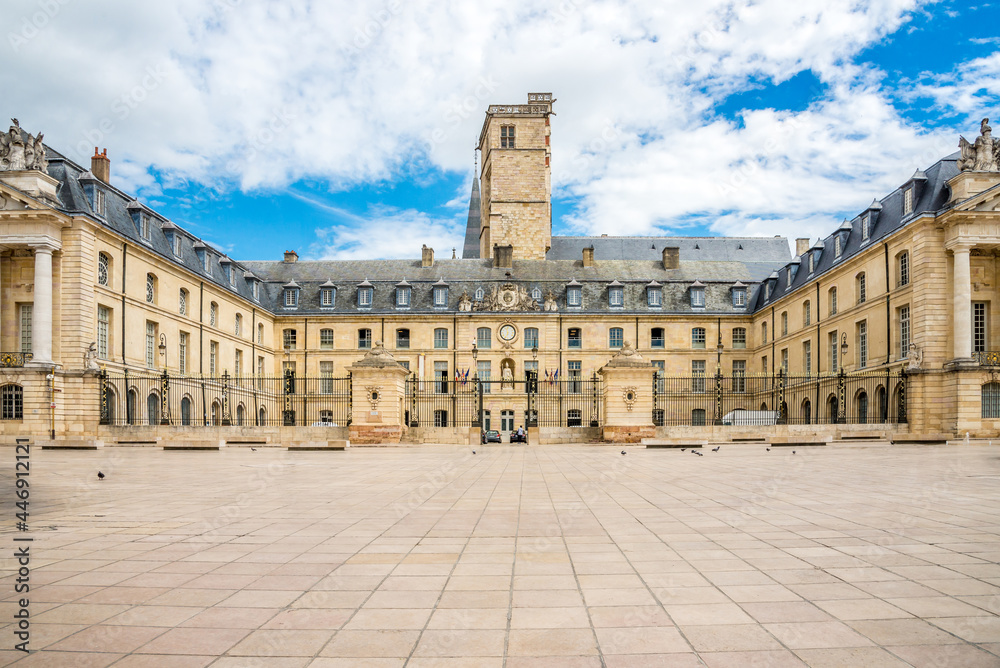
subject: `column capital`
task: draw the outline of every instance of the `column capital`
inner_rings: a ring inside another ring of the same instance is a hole
[[[0,246],[8,248],[22,248],[27,247],[37,250],[45,247],[50,252],[61,250],[61,243],[60,239],[49,235],[35,234],[18,234],[16,235],[0,235]]]
[[[40,253],[45,254],[51,254],[60,249],[59,247],[51,243],[46,242],[42,243],[33,244],[30,246],[36,254]]]
[[[945,248],[955,253],[968,253],[976,244],[967,241],[959,240],[950,240],[945,243]]]

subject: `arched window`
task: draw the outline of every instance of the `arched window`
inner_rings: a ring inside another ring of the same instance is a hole
[[[236,411],[236,424],[239,426],[243,426],[245,417],[245,409],[243,404],[238,404]]]
[[[23,419],[23,389],[20,385],[14,384],[7,384],[0,387],[0,419],[5,420],[18,420]]]
[[[763,323],[762,324],[762,343],[767,343],[767,323],[765,322]]]
[[[264,328],[263,323],[259,323],[257,329],[257,344],[263,344]]]
[[[327,328],[320,330],[320,349],[329,350],[334,348],[334,330]]]
[[[234,330],[236,336],[241,336],[242,330],[242,315],[238,313],[235,316]]]
[[[856,409],[857,423],[864,424],[868,422],[868,394],[863,390],[861,390],[856,397]]]
[[[478,301],[482,301],[484,298],[484,291],[482,287],[476,289],[475,296],[475,300]]]
[[[828,292],[829,310],[829,315],[834,315],[838,312],[837,297],[837,287],[831,287]]]
[[[811,304],[809,300],[806,300],[803,305],[803,326],[809,326],[811,323]]]
[[[98,254],[97,273],[97,280],[99,285],[103,286],[110,287],[110,278],[111,274],[110,267],[110,257],[102,252]]]
[[[882,423],[887,422],[888,408],[888,394],[886,388],[882,386],[879,386],[876,391],[876,405],[877,415],[876,413],[877,422]]]
[[[191,399],[187,396],[183,396],[180,404],[181,416],[181,424],[186,426],[191,424],[191,408],[192,404]]]
[[[612,327],[609,331],[609,348],[621,348],[623,345],[623,328],[617,327]]]
[[[127,424],[132,425],[136,423],[137,415],[137,409],[138,397],[135,388],[128,389],[126,400],[126,418]]]
[[[179,306],[178,310],[180,315],[186,315],[187,311],[188,291],[182,288],[179,291]]]
[[[857,303],[860,304],[866,302],[867,292],[867,287],[866,274],[862,272],[856,275],[856,283]]]
[[[532,289],[531,295],[532,299],[538,303],[541,304],[543,300],[542,291],[537,287]]]
[[[788,333],[788,316],[787,311],[781,312],[781,328],[782,336],[786,336]]]
[[[981,398],[982,410],[981,417],[984,419],[1000,419],[1000,382],[992,382],[982,385],[982,400]]]
[[[155,303],[156,293],[156,277],[152,273],[148,273],[146,279],[146,303]]]
[[[828,409],[828,422],[833,424],[838,422],[839,412],[839,408],[838,401],[835,395],[830,394],[827,401]]]
[[[213,401],[211,408],[211,425],[215,426],[220,424],[221,407],[218,401]]]
[[[265,426],[267,421],[266,420],[266,410],[263,406],[259,408],[258,417],[258,426]]]
[[[811,407],[811,403],[809,399],[805,399],[802,404],[801,411],[801,419],[803,424],[811,424],[811,414],[812,412]]]
[[[910,276],[908,251],[903,251],[897,255],[897,287],[908,285]]]
[[[214,327],[217,325],[218,309],[218,304],[214,302],[211,302],[210,307],[210,326]]]

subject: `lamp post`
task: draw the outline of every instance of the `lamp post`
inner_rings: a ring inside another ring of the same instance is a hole
[[[162,361],[162,365],[165,371],[166,367],[166,348],[167,350],[165,334],[161,333],[159,339],[158,351]]]
[[[160,380],[160,425],[170,425],[168,393],[169,393],[169,380],[167,371],[166,344],[165,334],[161,333],[159,339],[158,350],[162,360],[162,374]]]
[[[840,346],[841,364],[841,370],[843,370],[846,365],[846,357],[849,348],[846,335],[846,332],[842,333],[842,338]]]
[[[841,361],[837,384],[838,392],[838,408],[837,423],[846,423],[846,374],[844,362],[848,351],[846,332],[842,335],[840,347]]]

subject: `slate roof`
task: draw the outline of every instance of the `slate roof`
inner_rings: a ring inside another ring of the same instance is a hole
[[[463,259],[475,259],[480,257],[481,201],[479,185],[479,180],[474,175],[471,194],[466,233],[462,254]]]

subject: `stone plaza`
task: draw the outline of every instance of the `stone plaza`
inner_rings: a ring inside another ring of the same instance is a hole
[[[197,667],[483,666],[860,667],[1000,666],[1000,445],[777,447],[757,443],[688,450],[585,446],[353,448],[338,452],[291,452],[271,446],[203,452],[114,447],[91,452],[31,449],[31,530],[30,593],[14,594],[15,561],[3,560],[3,665],[88,668]],[[16,599],[30,598],[30,655],[13,650]],[[5,476],[3,494],[13,503],[13,482]],[[9,546],[17,531],[5,525]]]

